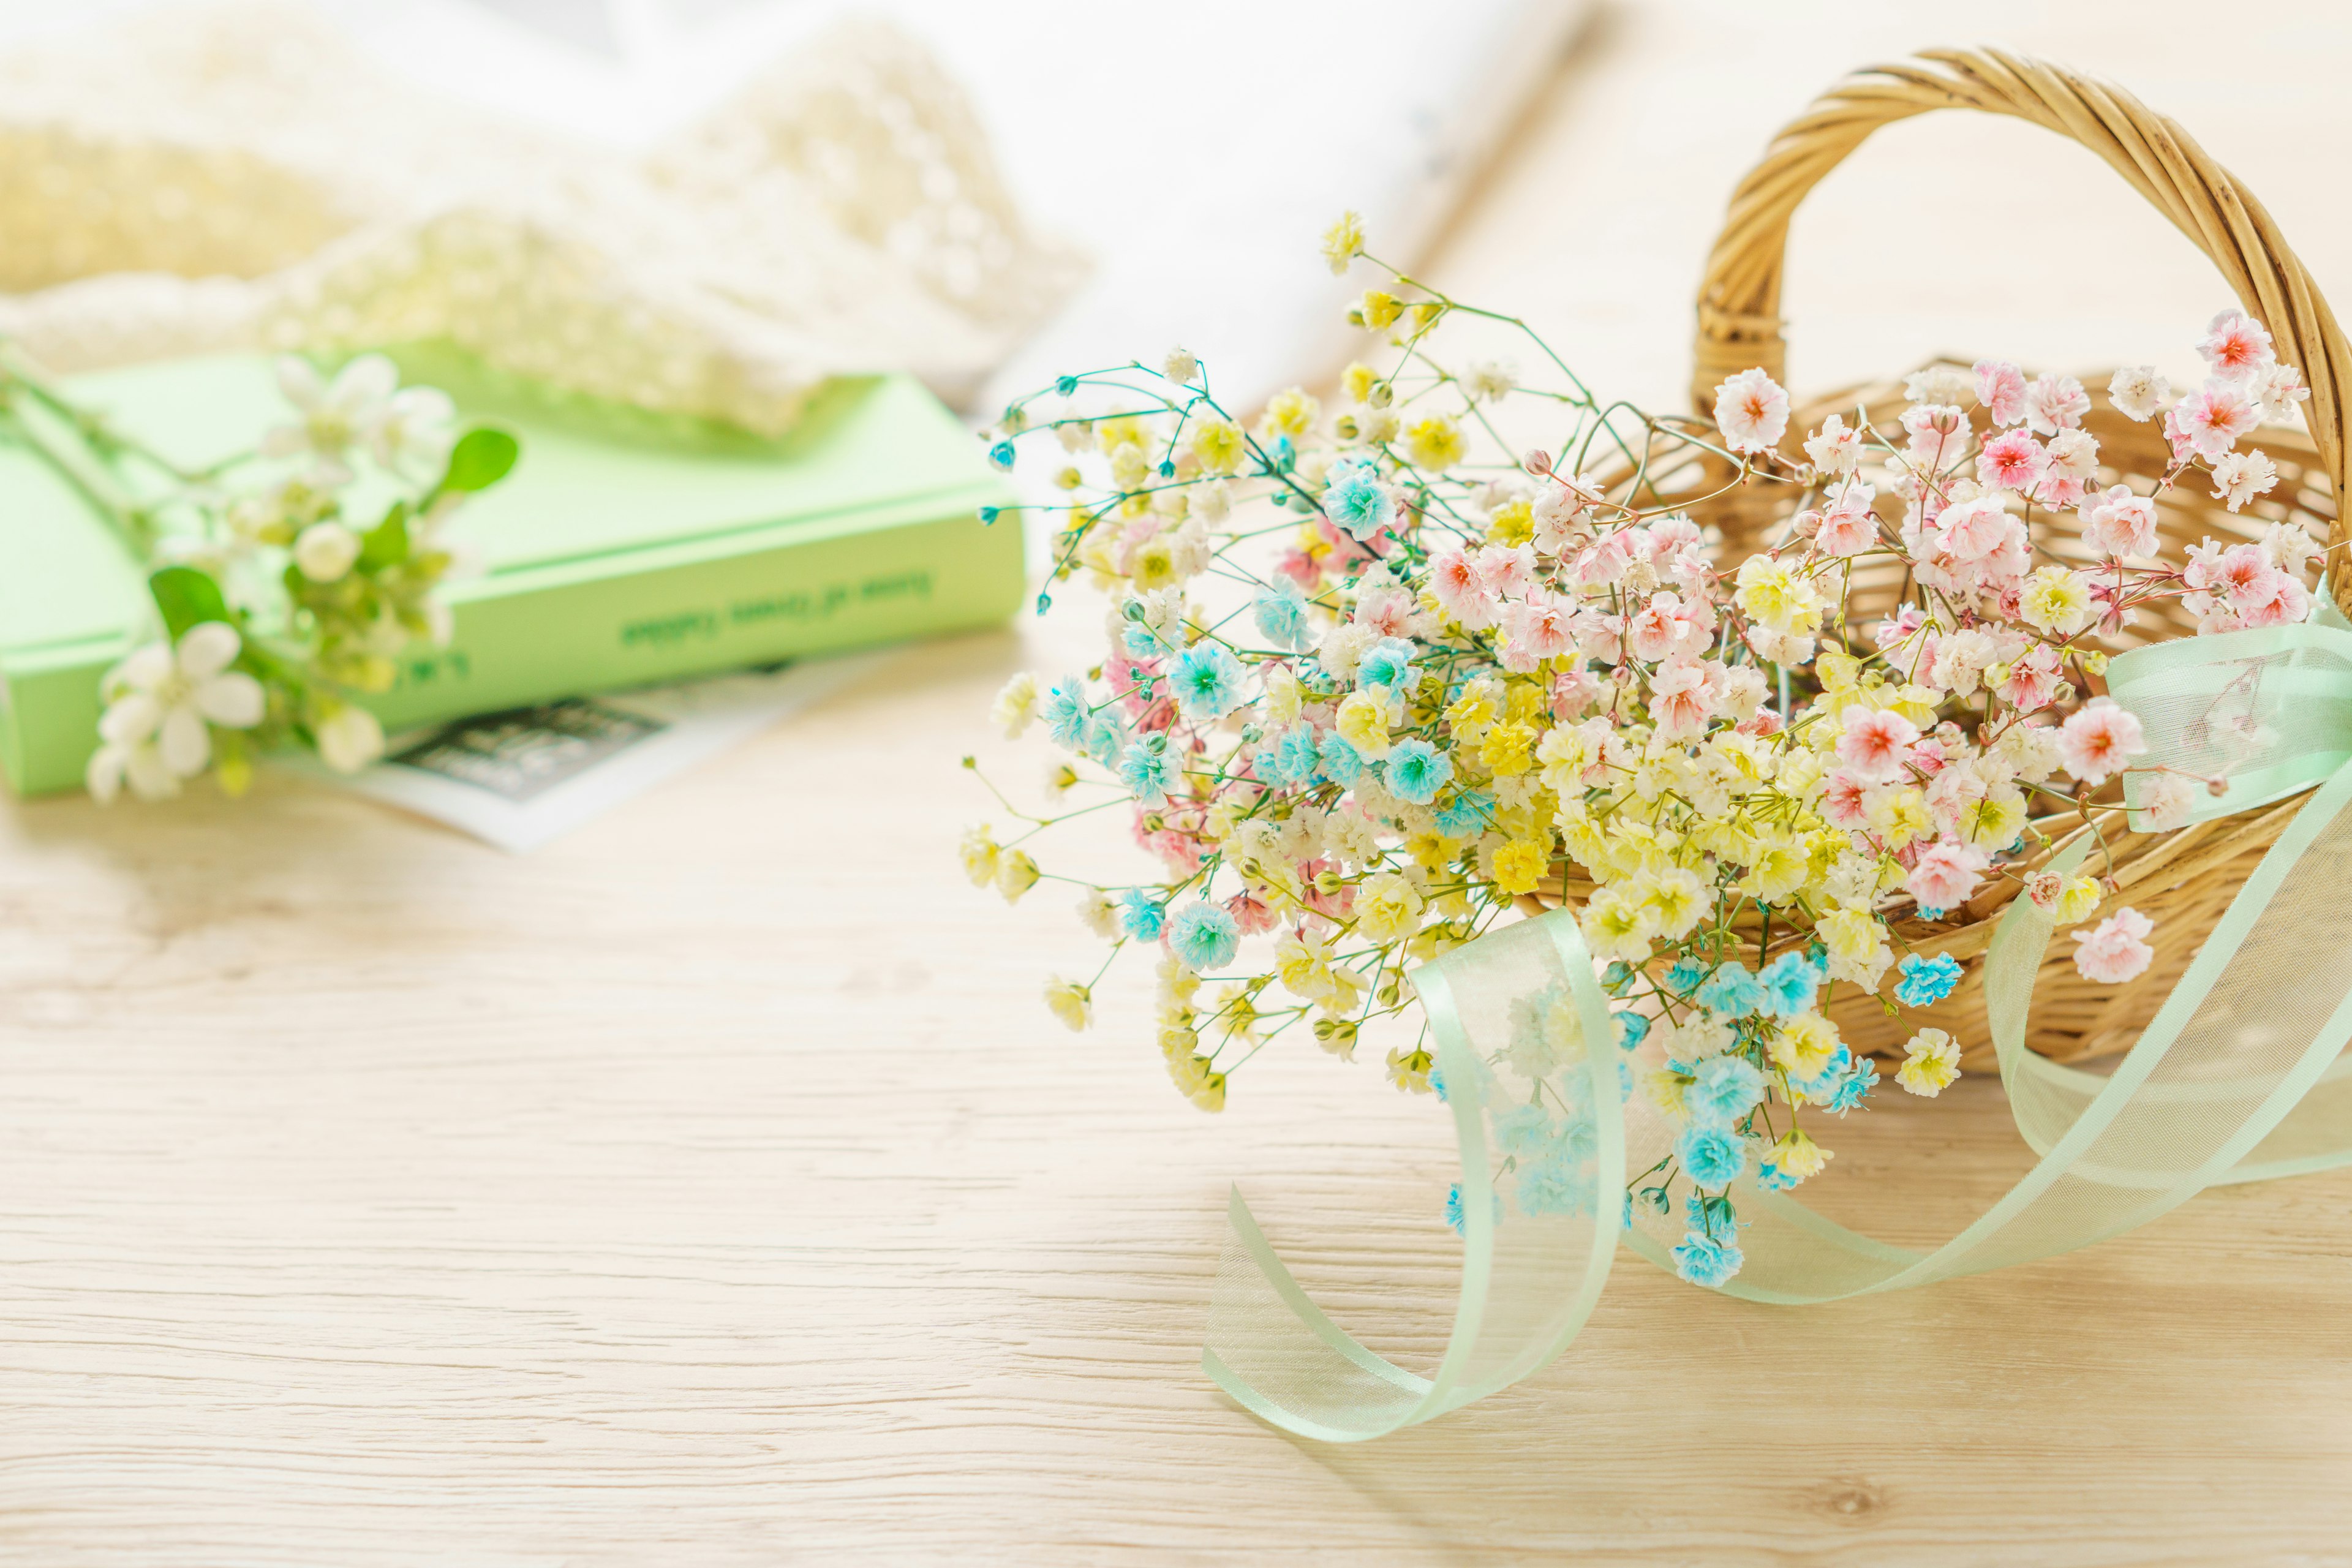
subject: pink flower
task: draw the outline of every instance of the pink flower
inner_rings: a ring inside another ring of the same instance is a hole
[[[2137,978],[2149,967],[2154,956],[2153,949],[2144,939],[2153,931],[2153,921],[2133,909],[2123,908],[2088,931],[2078,930],[2072,934],[2079,945],[2075,956],[2077,971],[2088,979],[2104,984],[2121,984]]]
[[[1779,443],[1786,430],[1789,405],[1787,394],[1759,368],[1752,368],[1729,378],[1718,386],[1713,414],[1729,448],[1736,453],[1755,453],[1769,450]]]
[[[2126,486],[2119,484],[2082,502],[2081,510],[2086,534],[2106,557],[2128,556],[2154,557],[2158,550],[2158,514],[2151,500],[2136,496]]]
[[[1274,930],[1280,924],[1280,919],[1271,905],[1244,890],[1236,893],[1225,900],[1224,907],[1234,919],[1240,933],[1244,935],[1256,935]]]
[[[1317,591],[1320,584],[1322,574],[1321,564],[1305,551],[1292,548],[1278,560],[1275,571],[1298,584],[1305,592],[1311,594]]]
[[[1648,708],[1661,740],[1676,741],[1694,739],[1702,733],[1712,715],[1711,695],[1706,685],[1706,672],[1697,661],[1676,657],[1660,665],[1651,682],[1652,700]]]
[[[1507,616],[1507,640],[1537,661],[1561,657],[1575,647],[1575,609],[1570,603],[1547,594],[1526,601],[1513,607]]]
[[[1931,469],[1941,469],[1948,458],[1956,456],[1969,435],[1969,423],[1965,413],[1957,406],[1942,405],[1916,405],[1905,410],[1900,421],[1908,434],[1911,451]]]
[[[1555,718],[1563,721],[1573,720],[1598,703],[1602,694],[1602,684],[1592,672],[1580,667],[1558,673],[1554,678],[1549,706]]]
[[[2077,427],[2090,408],[2090,399],[2079,382],[2072,377],[2037,377],[2025,390],[2025,403],[2029,426],[2034,434],[2047,437]]]
[[[2221,553],[2211,583],[2193,585],[2219,587],[2226,593],[2234,607],[2242,608],[2245,604],[2268,596],[2270,591],[2268,578],[2275,569],[2259,544],[2248,543],[2232,546]]]
[[[2309,615],[2310,594],[2304,584],[2292,574],[2273,569],[2249,593],[2231,601],[2234,609],[2247,629],[2301,623]]]
[[[2126,767],[2130,757],[2147,752],[2147,748],[2140,721],[2134,714],[2105,697],[2093,700],[2066,719],[2059,731],[2060,755],[2068,772],[2087,784],[2097,784]]]
[[[1622,530],[1599,538],[1577,556],[1570,568],[1571,575],[1580,585],[1590,588],[1607,587],[1621,579],[1631,563],[1631,552]]]
[[[2026,413],[2027,386],[2020,368],[2007,362],[1979,361],[1973,368],[1978,399],[1998,427],[2017,424]]]
[[[1823,554],[1835,558],[1851,557],[1878,542],[1878,522],[1872,507],[1875,492],[1868,486],[1851,482],[1840,489],[1828,510],[1821,514],[1814,538],[1815,545]]]
[[[2274,361],[2272,337],[2266,329],[2237,309],[2226,309],[2213,317],[2205,337],[2196,345],[2215,376],[2233,382],[2244,381]]]
[[[1481,547],[1475,559],[1479,580],[1490,594],[1507,597],[1524,597],[1533,589],[1536,580],[1537,563],[1533,550],[1526,545],[1508,547],[1490,545]]]
[[[1595,609],[1589,608],[1579,612],[1575,619],[1575,635],[1579,652],[1603,666],[1615,666],[1622,658],[1623,617]]]
[[[2026,897],[2037,907],[2047,912],[2055,912],[2063,895],[2066,879],[2061,873],[2046,869],[2029,872],[2023,879],[2023,888]]]
[[[1986,858],[1980,850],[1955,842],[1940,839],[1919,852],[1905,881],[1906,889],[1913,895],[1923,913],[1946,911],[1964,903],[1976,889]]]
[[[2173,410],[2180,432],[2199,456],[2210,462],[2224,455],[2237,439],[2254,429],[2261,420],[2259,407],[2247,389],[2242,384],[2212,378]]]
[[[2040,444],[2023,429],[2009,430],[1985,443],[1977,460],[1979,483],[2022,493],[2032,490],[2046,466],[2046,457]]]
[[[1445,613],[1470,629],[1483,628],[1492,625],[1499,604],[1498,595],[1489,589],[1467,553],[1458,547],[1435,555],[1430,563],[1429,588]]]
[[[1931,526],[1937,548],[1959,562],[1972,562],[1987,557],[2006,544],[2022,526],[2007,513],[2000,496],[1985,496],[1945,507]],[[2014,431],[2011,435],[2031,445],[2031,438]]]
[[[1822,816],[1835,826],[1851,831],[1867,826],[1867,806],[1869,785],[1846,771],[1833,769],[1826,776],[1820,806]]]
[[[1870,783],[1889,782],[1900,776],[1913,743],[1918,740],[1920,731],[1910,721],[1891,710],[1857,710],[1850,712],[1836,748],[1839,757],[1856,776]]]
[[[1999,696],[2021,712],[2031,712],[2047,705],[2053,700],[2060,673],[2060,657],[2049,645],[2036,643],[2012,662],[2008,674],[1998,686]]]

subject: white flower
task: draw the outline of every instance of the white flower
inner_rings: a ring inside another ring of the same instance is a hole
[[[1474,401],[1495,401],[1506,396],[1517,385],[1515,367],[1507,362],[1486,361],[1472,364],[1463,378],[1464,392]]]
[[[211,761],[210,725],[244,730],[260,722],[267,706],[263,688],[251,675],[229,668],[242,647],[236,629],[215,620],[193,626],[180,637],[176,648],[160,641],[139,649],[110,671],[100,686],[108,705],[98,725],[102,743],[85,772],[88,788],[102,804],[112,800],[126,782],[141,799],[160,799],[176,793],[180,780],[200,773]]]
[[[2271,489],[2276,482],[2276,465],[2260,451],[2231,451],[2213,462],[2214,498],[2224,500],[2230,512],[2239,511],[2248,500]]]
[[[1905,377],[1906,396],[1910,403],[1920,405],[1964,406],[1974,400],[1975,383],[1972,372],[1969,367],[1937,363]]]
[[[1163,363],[1163,373],[1169,380],[1182,384],[1191,383],[1200,372],[1200,365],[1196,357],[1188,350],[1180,345],[1171,349]]]
[[[1713,414],[1729,448],[1736,453],[1765,452],[1778,444],[1786,429],[1789,404],[1786,393],[1761,368],[1751,368],[1726,380],[1718,386]]]
[[[1018,738],[1034,719],[1039,698],[1039,684],[1034,673],[1024,671],[1014,674],[998,693],[990,716],[1008,739]]]
[[[2177,773],[2163,773],[2148,780],[2142,795],[2139,809],[2147,815],[2148,829],[2158,832],[2169,832],[2187,826],[2200,788],[2190,779]]]
[[[2298,405],[2308,399],[2310,393],[2297,366],[2282,361],[2274,361],[2256,374],[2251,384],[2261,416],[2264,421],[2291,423]]]
[[[2150,366],[2134,366],[2117,370],[2111,378],[2108,390],[2111,403],[2118,412],[2135,422],[2145,421],[2153,416],[2171,390],[2168,380]]]
[[[1804,443],[1805,450],[1821,472],[1827,475],[1843,475],[1853,472],[1859,462],[1863,432],[1858,428],[1848,428],[1840,415],[1829,415],[1818,431]]]
[[[362,542],[357,534],[339,521],[328,521],[311,524],[298,536],[292,549],[293,561],[303,575],[312,581],[324,584],[340,580],[352,569],[362,551]]]
[[[355,705],[343,704],[312,725],[314,741],[321,760],[337,772],[352,774],[377,760],[383,753],[384,739],[380,724],[371,711]]]
[[[369,444],[379,464],[388,470],[421,483],[437,479],[446,468],[457,438],[457,408],[446,394],[431,386],[412,386],[393,394],[368,432]]]
[[[341,480],[351,473],[343,459],[353,446],[370,439],[385,416],[389,402],[398,385],[398,373],[390,360],[380,354],[364,354],[346,363],[328,384],[307,360],[292,355],[281,356],[276,368],[280,390],[300,416],[299,423],[274,426],[263,435],[260,450],[268,457],[291,457],[310,453]]]

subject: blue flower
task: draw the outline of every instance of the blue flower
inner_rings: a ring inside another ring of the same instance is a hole
[[[1779,1165],[1769,1157],[1759,1163],[1757,1179],[1759,1185],[1768,1191],[1785,1191],[1798,1184],[1800,1179]]]
[[[1360,658],[1355,679],[1359,689],[1378,685],[1393,692],[1409,691],[1417,675],[1412,661],[1417,649],[1413,644],[1402,638],[1390,637],[1380,639]]]
[[[1762,992],[1759,1011],[1772,1017],[1790,1017],[1811,1009],[1815,990],[1826,973],[1815,965],[1808,954],[1799,952],[1783,953],[1762,970],[1758,979]]]
[[[1269,769],[1278,783],[1288,784],[1303,783],[1313,776],[1319,763],[1318,739],[1312,725],[1302,721],[1285,731],[1270,753]]]
[[[1631,1051],[1638,1047],[1649,1031],[1652,1021],[1644,1015],[1628,1010],[1613,1013],[1615,1042],[1621,1050]]]
[[[1170,948],[1180,960],[1196,971],[1212,971],[1232,963],[1239,949],[1239,932],[1234,916],[1222,907],[1198,899],[1180,908],[1169,922],[1168,936]]]
[[[1159,633],[1140,622],[1130,622],[1123,628],[1121,640],[1125,651],[1129,658],[1138,659],[1157,658],[1168,651],[1171,645]]]
[[[1739,1247],[1728,1241],[1717,1241],[1694,1233],[1686,1235],[1685,1241],[1671,1250],[1677,1275],[1685,1281],[1710,1289],[1721,1287],[1738,1272],[1745,1262]]]
[[[1454,767],[1450,759],[1438,752],[1428,742],[1414,737],[1397,744],[1391,751],[1383,771],[1388,789],[1400,799],[1412,805],[1427,805],[1453,776]]]
[[[1679,995],[1689,995],[1707,975],[1708,968],[1705,962],[1693,955],[1685,955],[1670,967],[1664,978],[1666,989]]]
[[[1132,795],[1144,805],[1156,805],[1163,803],[1178,774],[1174,761],[1168,753],[1166,735],[1153,732],[1128,745],[1119,765],[1120,776]]]
[[[1865,1058],[1851,1059],[1838,1077],[1824,1103],[1824,1109],[1840,1115],[1858,1107],[1875,1086],[1879,1076],[1875,1065]]]
[[[1700,1005],[1727,1018],[1748,1016],[1759,1011],[1764,1000],[1764,988],[1755,974],[1743,965],[1728,963],[1717,966],[1696,994]]]
[[[1895,989],[1896,999],[1905,1005],[1917,1007],[1940,1002],[1951,994],[1962,976],[1962,966],[1948,952],[1926,959],[1916,953],[1905,956],[1899,967],[1901,978]]]
[[[1591,1212],[1594,1185],[1591,1165],[1563,1153],[1520,1165],[1515,1195],[1520,1211],[1529,1215],[1550,1214],[1581,1215]]]
[[[1462,790],[1453,800],[1434,813],[1434,822],[1440,833],[1449,837],[1468,837],[1483,831],[1493,817],[1494,801],[1492,795],[1478,790]]]
[[[1254,605],[1254,619],[1259,631],[1274,647],[1285,651],[1302,651],[1313,642],[1313,635],[1308,623],[1307,602],[1298,584],[1285,576],[1260,594]]]
[[[1444,1208],[1446,1222],[1459,1235],[1466,1235],[1466,1226],[1460,1184],[1451,1184]],[[1504,1206],[1500,1194],[1490,1192],[1491,1210],[1497,1224],[1504,1218]]]
[[[1119,921],[1129,937],[1139,942],[1154,942],[1160,937],[1165,920],[1165,906],[1139,887],[1122,890],[1118,899]]]
[[[989,454],[991,460],[1001,468],[1010,469],[1013,465],[1016,451],[1013,443],[1010,439],[999,441],[991,447]]]
[[[1696,1079],[1685,1095],[1695,1123],[1731,1126],[1759,1104],[1767,1089],[1763,1074],[1745,1058],[1735,1056],[1718,1056],[1703,1060],[1696,1068]]]
[[[1127,744],[1128,731],[1124,721],[1116,711],[1107,709],[1092,715],[1086,722],[1082,749],[1085,754],[1098,764],[1108,768],[1116,764]]]
[[[1076,752],[1081,748],[1089,711],[1081,679],[1071,675],[1052,683],[1039,710],[1052,742],[1065,750]]]
[[[1527,1102],[1493,1114],[1491,1120],[1496,1147],[1504,1155],[1534,1157],[1548,1149],[1553,1139],[1553,1124],[1548,1112],[1539,1105]]]
[[[1729,1239],[1735,1236],[1738,1227],[1735,1205],[1727,1195],[1705,1194],[1694,1191],[1685,1195],[1684,1205],[1686,1231],[1703,1237]]]
[[[1244,670],[1237,659],[1222,643],[1203,642],[1186,649],[1176,660],[1169,676],[1179,709],[1187,720],[1217,720],[1242,703]]]
[[[1368,540],[1395,521],[1395,503],[1387,487],[1381,483],[1375,467],[1360,459],[1344,458],[1333,464],[1328,473],[1328,483],[1321,502],[1324,513],[1357,541]]]
[[[1320,751],[1320,769],[1325,778],[1343,788],[1353,787],[1364,771],[1361,756],[1349,742],[1333,731],[1324,736]]]
[[[1674,1150],[1684,1169],[1699,1186],[1711,1189],[1724,1188],[1744,1172],[1747,1163],[1746,1141],[1729,1129],[1694,1122],[1678,1137]]]

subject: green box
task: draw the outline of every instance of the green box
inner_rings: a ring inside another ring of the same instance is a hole
[[[913,378],[891,375],[835,382],[784,438],[600,405],[495,374],[449,349],[402,351],[404,379],[443,386],[467,419],[497,422],[520,437],[523,458],[509,479],[468,503],[450,534],[473,542],[484,570],[445,588],[456,628],[446,647],[411,649],[393,689],[367,701],[391,731],[541,701],[1001,622],[1023,602],[1024,564],[1018,510],[971,434]],[[100,677],[153,626],[142,573],[74,488],[25,447],[0,436],[0,763],[19,795],[76,786],[95,744]],[[252,446],[265,426],[289,418],[266,356],[179,360],[72,378],[68,390],[184,466],[200,467]],[[1008,508],[993,527],[976,521],[982,506]]]

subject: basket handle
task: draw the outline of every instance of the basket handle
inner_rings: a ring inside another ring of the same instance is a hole
[[[2352,376],[2352,349],[2315,284],[2263,206],[2169,118],[2155,112],[2126,90],[2062,67],[1999,49],[1927,50],[1909,61],[1864,69],[1840,81],[1782,131],[1738,188],[1708,261],[1698,300],[1692,394],[1703,416],[1711,412],[1716,386],[1726,377],[1757,365],[1785,384],[1785,345],[1779,309],[1788,224],[1796,207],[1815,184],[1880,126],[1934,110],[1962,108],[2016,116],[2073,139],[2097,153],[2210,257],[2247,310],[2271,330],[2278,354],[2299,368],[2311,392],[2305,420],[2326,469],[2336,508],[2329,543],[2341,546],[2352,536],[2352,509],[2345,505],[2347,438],[2344,394]],[[2352,570],[2330,561],[2339,603],[2352,614]]]

